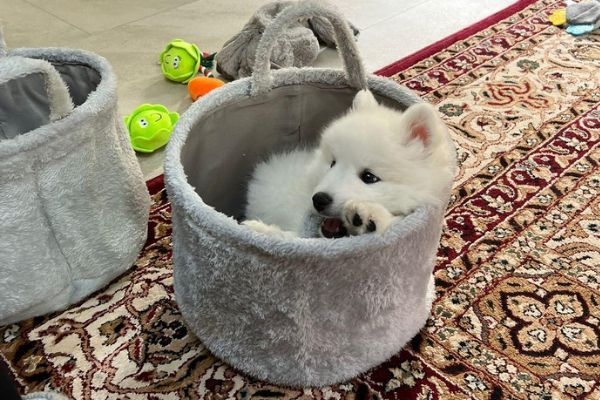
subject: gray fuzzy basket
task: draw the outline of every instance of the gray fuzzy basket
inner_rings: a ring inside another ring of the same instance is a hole
[[[149,198],[141,172],[117,109],[115,74],[105,59],[94,54],[77,50],[51,48],[6,50],[0,38],[0,325],[62,309],[101,288],[132,265],[146,239]]]
[[[367,235],[337,239],[304,238],[286,239],[259,234],[240,225],[234,217],[241,217],[245,206],[245,191],[253,166],[270,152],[315,144],[322,127],[347,109],[357,91],[368,87],[383,103],[401,110],[421,100],[406,89],[387,79],[365,74],[352,35],[343,19],[335,12],[316,3],[303,2],[286,10],[265,32],[257,51],[257,63],[251,77],[229,83],[192,105],[179,121],[168,146],[165,167],[166,184],[173,210],[174,281],[176,299],[189,326],[215,355],[249,375],[278,384],[294,386],[321,386],[349,379],[384,361],[399,351],[423,326],[429,315],[433,294],[432,270],[442,226],[443,208],[421,208],[392,226],[382,235]],[[317,15],[329,19],[333,24],[346,72],[330,69],[282,69],[270,73],[268,64],[269,54],[279,34],[290,22]]]

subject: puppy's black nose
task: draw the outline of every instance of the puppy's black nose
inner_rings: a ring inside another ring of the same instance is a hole
[[[314,207],[319,212],[324,210],[327,206],[331,204],[333,200],[331,196],[328,194],[324,192],[319,192],[314,195],[313,195],[312,199]]]

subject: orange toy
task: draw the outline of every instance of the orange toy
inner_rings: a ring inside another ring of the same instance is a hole
[[[216,78],[204,76],[198,76],[188,81],[188,92],[191,98],[195,101],[200,97],[217,88],[224,85],[224,82]]]

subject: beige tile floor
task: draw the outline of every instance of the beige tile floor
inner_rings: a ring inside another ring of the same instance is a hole
[[[270,0],[68,0],[0,0],[0,22],[3,26],[8,47],[47,47],[51,46],[80,48],[97,53],[107,58],[113,66],[119,81],[118,91],[120,112],[125,115],[142,103],[160,103],[175,111],[184,112],[191,103],[185,86],[166,81],[161,74],[157,60],[159,53],[172,38],[180,38],[197,44],[201,50],[218,51],[226,40],[238,32],[256,9]],[[516,0],[482,0],[475,2],[468,0],[331,0],[361,31],[358,43],[368,71],[375,71],[510,5]],[[146,178],[161,174],[164,152],[159,151],[151,155],[138,157]],[[340,62],[335,52],[328,50],[320,54],[315,66],[339,66]]]

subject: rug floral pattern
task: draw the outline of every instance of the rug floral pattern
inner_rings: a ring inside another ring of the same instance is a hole
[[[331,399],[600,399],[600,34],[574,37],[547,23],[547,17],[560,3],[542,0],[392,76],[438,107],[453,132],[461,163],[446,221],[435,272],[437,297],[427,326],[404,349],[387,362],[347,383],[325,388],[299,390],[277,387],[245,377],[212,356],[185,326],[173,298],[169,206],[160,178],[149,183],[154,202],[151,212],[148,243],[134,268],[102,291],[66,311],[0,328],[0,360],[10,366],[23,393],[47,388],[61,391],[75,399],[294,399],[298,398]]]

